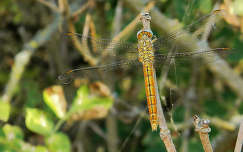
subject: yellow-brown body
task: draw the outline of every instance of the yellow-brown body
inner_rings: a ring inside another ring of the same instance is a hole
[[[140,30],[137,35],[138,41],[138,46],[139,58],[138,58],[141,63],[143,63],[143,68],[145,83],[145,87],[147,100],[147,104],[149,113],[149,117],[151,125],[153,131],[158,129],[157,128],[158,123],[157,116],[157,105],[156,92],[154,76],[155,73],[153,64],[154,62],[154,52],[152,42],[152,31]]]

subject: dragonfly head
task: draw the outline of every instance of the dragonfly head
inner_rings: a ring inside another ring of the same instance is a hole
[[[143,18],[149,21],[151,20],[151,15],[150,17],[149,12],[142,12],[141,15],[140,20],[144,19]]]
[[[142,22],[143,26],[143,30],[150,30],[151,31],[150,25],[151,17],[148,12],[143,12],[145,13],[141,13],[140,21]]]

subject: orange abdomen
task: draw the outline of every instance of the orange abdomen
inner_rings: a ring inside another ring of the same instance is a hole
[[[154,69],[152,64],[144,64],[143,67],[145,83],[145,87],[147,100],[147,104],[149,113],[149,117],[152,129],[152,131],[157,130],[158,121],[157,120],[157,103],[156,96],[155,83],[153,75],[154,75]]]

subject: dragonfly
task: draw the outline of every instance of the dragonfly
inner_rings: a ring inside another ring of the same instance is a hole
[[[216,52],[221,53],[228,52],[229,48],[217,48],[205,50],[206,49],[200,50],[177,52],[169,55],[166,53],[161,53],[155,52],[163,48],[168,49],[173,41],[177,39],[179,36],[183,36],[183,32],[179,31],[172,32],[168,37],[164,37],[156,38],[153,33],[150,27],[151,16],[147,13],[142,13],[140,19],[143,25],[143,28],[137,32],[137,38],[138,42],[136,47],[131,43],[120,41],[113,42],[111,39],[99,39],[89,36],[84,36],[80,34],[76,33],[68,33],[69,36],[74,36],[79,38],[83,41],[93,44],[93,48],[106,50],[106,53],[102,53],[103,56],[110,55],[112,61],[117,61],[111,63],[88,67],[82,67],[73,69],[68,71],[61,75],[59,75],[58,79],[68,84],[70,79],[73,74],[78,73],[83,74],[90,71],[95,70],[106,70],[125,66],[134,65],[142,65],[144,74],[145,88],[149,118],[152,130],[153,131],[157,130],[158,123],[157,106],[157,99],[158,93],[156,89],[156,75],[155,71],[156,65],[160,65],[168,59],[185,59],[185,58],[205,55],[210,56]],[[216,10],[211,13],[200,18],[195,22],[186,27],[186,29],[189,29],[196,24],[200,23],[211,16],[218,14],[221,10]],[[117,48],[121,50],[126,50],[127,52],[122,54]]]

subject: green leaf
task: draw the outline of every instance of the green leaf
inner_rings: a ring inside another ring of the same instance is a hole
[[[45,103],[49,106],[59,119],[60,118],[64,118],[66,113],[66,99],[65,99],[63,90],[61,86],[54,86],[50,87],[44,90],[43,95]]]
[[[200,0],[200,5],[199,3],[200,7],[199,9],[204,13],[209,13],[212,9],[212,4],[211,0]]]
[[[112,98],[108,97],[105,97],[97,95],[92,95],[89,91],[88,87],[85,85],[84,85],[80,87],[77,92],[77,96],[76,96],[72,105],[70,111],[72,114],[78,112],[81,114],[82,119],[90,119],[101,118],[106,116],[113,103],[113,102]]]
[[[69,140],[68,136],[64,135],[66,134],[60,133],[55,133],[48,137],[46,137],[45,142],[48,148],[51,152],[70,152],[71,148],[70,140]]]
[[[23,140],[24,136],[23,132],[21,128],[17,126],[14,126],[7,124],[3,126],[3,131],[5,136],[8,140],[19,139]]]
[[[0,151],[3,152],[1,151],[6,152],[16,152],[20,151],[22,152],[21,148],[23,147],[23,142],[24,144],[23,140],[17,139],[17,138],[9,140],[5,140],[7,139],[5,138],[0,137]]]
[[[48,152],[48,149],[46,147],[40,146],[36,146],[35,151],[33,152]]]
[[[4,121],[8,121],[10,113],[10,104],[6,102],[0,101],[0,120]]]
[[[26,120],[25,122],[28,129],[34,132],[45,136],[51,134],[52,130],[53,132],[54,125],[53,121],[48,117],[46,113],[40,110],[33,108],[27,108]]]
[[[48,152],[48,149],[42,146],[36,146],[36,147],[30,144],[23,141],[22,139],[14,138],[10,140],[6,140],[5,138],[0,137],[0,152]],[[15,128],[14,129],[15,131]]]

